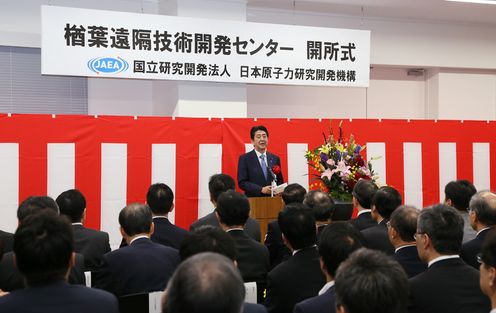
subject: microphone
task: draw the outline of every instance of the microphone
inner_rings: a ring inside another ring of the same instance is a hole
[[[274,190],[277,186],[277,177],[270,167],[267,167],[268,170],[272,177],[271,188],[271,197],[275,196],[274,195]]]

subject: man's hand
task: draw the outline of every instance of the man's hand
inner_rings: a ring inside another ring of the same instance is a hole
[[[271,194],[271,186],[264,186],[261,191],[262,194]]]

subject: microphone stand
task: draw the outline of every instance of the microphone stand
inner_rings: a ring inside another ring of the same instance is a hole
[[[267,167],[267,168],[270,173],[272,178],[271,187],[271,197],[275,196],[274,195],[274,190],[277,186],[277,177],[270,167]]]

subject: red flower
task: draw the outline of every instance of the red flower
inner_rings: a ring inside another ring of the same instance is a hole
[[[275,165],[273,166],[272,167],[272,172],[276,175],[280,174],[281,173],[281,169],[280,166],[276,165]]]

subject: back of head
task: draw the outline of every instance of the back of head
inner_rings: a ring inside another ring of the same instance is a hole
[[[469,203],[469,209],[475,213],[477,217],[478,222],[486,226],[491,226],[496,225],[496,194],[488,191],[483,191],[475,194],[471,199]]]
[[[86,208],[86,201],[84,196],[79,190],[75,189],[70,189],[62,193],[56,198],[56,202],[60,210],[60,214],[67,216],[73,223],[82,221],[84,211]]]
[[[238,313],[242,312],[242,307],[245,296],[245,290],[242,278],[239,272],[232,261],[221,255],[207,252],[198,254],[189,258],[179,265],[173,276],[169,282],[167,288],[166,295],[163,299],[162,312],[171,313]]]
[[[211,252],[220,254],[234,261],[237,257],[237,252],[234,240],[231,236],[219,228],[209,225],[204,225],[187,234],[181,243],[179,251],[181,262],[192,256],[204,252]]]
[[[120,211],[119,218],[119,223],[122,228],[128,236],[133,236],[139,234],[146,234],[150,233],[151,226],[152,222],[152,213],[149,207],[145,204],[138,203],[134,203],[127,206]]]
[[[388,256],[378,251],[362,248],[351,254],[349,258],[343,262],[339,268],[335,279],[336,307],[343,307],[346,313],[380,312],[383,313],[389,313],[406,312],[408,297],[408,282],[407,277],[404,271],[398,263]]]
[[[27,216],[19,226],[14,236],[14,245],[13,249],[16,257],[16,263],[19,270],[26,279],[28,285],[40,285],[63,279],[68,269],[70,260],[73,250],[73,237],[71,225],[63,218],[58,216],[55,212],[48,210]]]
[[[389,219],[394,210],[401,205],[402,199],[400,193],[395,189],[389,186],[384,186],[379,188],[372,199],[372,204],[381,216],[386,219]]]
[[[57,214],[59,213],[59,209],[55,201],[51,198],[47,196],[32,196],[25,199],[19,206],[17,212],[17,217],[20,223],[22,223],[24,219],[30,215],[38,213],[44,210],[49,210],[53,211]]]
[[[219,214],[220,222],[228,226],[240,226],[245,224],[249,216],[250,210],[250,205],[248,199],[244,195],[237,192],[233,190],[228,190],[220,195],[217,200],[217,204],[216,211]]]
[[[235,184],[234,180],[231,176],[224,174],[216,174],[212,176],[211,175],[209,182],[209,190],[210,196],[212,201],[217,202],[217,200],[220,194],[228,190],[234,190],[235,188]]]
[[[171,188],[165,184],[161,183],[157,183],[150,186],[148,190],[146,195],[147,203],[151,210],[153,214],[158,215],[165,215],[171,211],[173,204],[174,196],[173,192]]]
[[[357,201],[360,206],[365,209],[370,209],[373,196],[374,196],[378,188],[376,184],[370,180],[360,179],[355,185],[352,193],[354,197]]]
[[[266,133],[267,137],[269,137],[269,135],[268,131],[266,127],[262,125],[257,125],[259,126],[253,126],[250,131],[250,136],[251,140],[253,140],[257,131],[262,131]]]
[[[319,246],[319,253],[322,258],[328,274],[334,277],[337,269],[342,262],[347,259],[350,254],[356,250],[362,247],[362,242],[363,238],[361,234],[354,226],[347,222],[336,222],[326,226],[320,235]]]
[[[316,242],[316,230],[315,219],[311,210],[305,205],[301,203],[293,203],[286,206],[278,215],[278,223],[283,234],[291,245],[293,249],[299,249],[314,245]]]
[[[296,183],[292,183],[287,186],[284,190],[282,194],[282,198],[285,204],[287,205],[293,203],[302,203],[304,200],[304,196],[305,198],[306,191],[304,187]]]
[[[456,181],[452,181],[448,183],[445,187],[445,196],[447,200],[451,200],[451,205],[458,210],[464,211],[468,208],[471,197],[476,193],[476,189],[474,185],[470,181],[466,180],[458,180]]]
[[[391,214],[390,221],[390,225],[395,229],[399,236],[402,241],[407,242],[414,242],[414,236],[417,230],[417,222],[420,211],[416,208],[412,206],[400,206]]]
[[[464,221],[461,215],[453,208],[444,204],[439,204],[432,207],[423,209],[420,213],[417,224],[417,233],[424,233],[428,235],[432,243],[434,249],[440,254],[446,255],[459,254],[462,245]]]
[[[319,190],[312,190],[305,195],[303,203],[309,207],[313,212],[316,221],[329,221],[334,211],[334,202],[332,198],[327,194]]]

